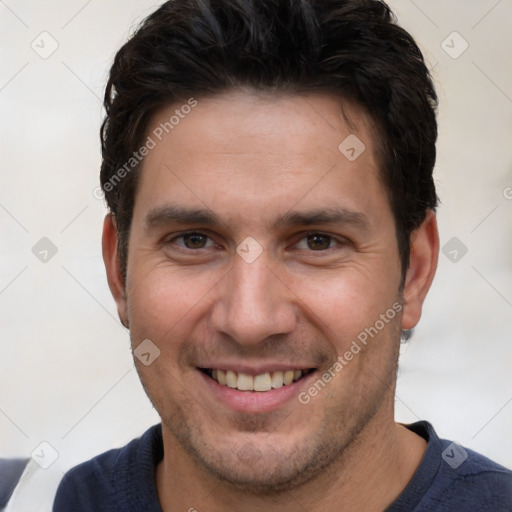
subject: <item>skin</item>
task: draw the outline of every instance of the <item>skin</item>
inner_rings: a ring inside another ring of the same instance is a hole
[[[144,388],[162,418],[165,455],[155,474],[162,510],[250,510],[367,511],[381,511],[401,493],[418,467],[426,445],[424,440],[395,422],[393,406],[401,329],[412,329],[420,319],[422,304],[434,276],[439,246],[436,218],[432,211],[411,238],[412,253],[403,291],[393,215],[379,173],[371,122],[361,109],[326,94],[270,95],[248,91],[235,91],[197,100],[198,104],[145,158],[136,199],[129,242],[126,284],[120,276],[115,219],[108,214],[104,222],[103,248],[108,280],[122,321],[129,326],[133,348],[148,338],[160,349],[160,356],[148,367],[135,360]],[[294,398],[271,412],[237,412],[215,399],[196,367],[212,361],[254,364],[276,362],[316,368],[321,376],[365,329],[372,325],[398,301],[403,308],[306,406]],[[327,209],[341,208],[364,216],[365,223],[319,221],[312,224],[274,225],[283,214]],[[157,207],[204,208],[218,216],[220,223],[205,226],[204,222],[147,222],[148,214]],[[351,133],[367,146],[357,159],[349,161],[337,147]],[[264,251],[250,264],[235,251],[246,237],[253,237]],[[159,110],[151,122],[148,132],[171,117],[178,104]],[[189,239],[179,238],[187,229],[204,234],[191,245]],[[324,234],[319,248],[306,237],[312,232]]]

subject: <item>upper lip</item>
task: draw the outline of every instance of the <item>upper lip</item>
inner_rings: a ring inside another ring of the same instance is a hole
[[[231,370],[237,373],[242,373],[254,376],[278,371],[307,370],[315,368],[314,365],[303,364],[299,363],[294,364],[284,363],[272,363],[256,365],[251,365],[240,363],[221,363],[208,363],[203,365],[199,365],[198,368],[203,369]]]

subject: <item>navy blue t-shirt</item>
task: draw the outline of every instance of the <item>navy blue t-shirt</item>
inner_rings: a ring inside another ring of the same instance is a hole
[[[406,427],[427,440],[427,448],[419,467],[408,485],[386,512],[512,512],[512,472],[479,454],[449,441],[439,439],[429,422],[421,421]],[[156,425],[121,449],[110,450],[70,470],[64,477],[58,489],[52,512],[161,512],[155,481],[155,468],[162,459],[163,451],[161,425]]]

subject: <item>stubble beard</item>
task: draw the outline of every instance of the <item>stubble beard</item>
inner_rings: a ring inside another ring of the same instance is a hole
[[[214,443],[210,441],[211,435],[204,435],[204,429],[208,429],[208,424],[199,426],[187,418],[186,404],[173,406],[173,413],[162,417],[163,426],[179,446],[181,451],[188,455],[194,462],[199,471],[211,479],[247,495],[274,496],[285,494],[329,472],[333,474],[341,474],[346,466],[350,466],[351,454],[356,452],[361,435],[386,403],[389,396],[389,385],[394,389],[396,372],[396,367],[391,380],[381,386],[370,403],[362,398],[352,401],[351,406],[340,414],[338,407],[326,410],[320,429],[313,434],[302,439],[297,445],[286,451],[280,448],[279,442],[271,443],[272,432],[261,435],[269,436],[267,442],[249,442],[223,450],[217,450]],[[262,432],[264,423],[249,415],[240,417],[237,422],[238,432],[257,432],[259,422]],[[288,421],[292,422],[291,415],[279,429],[282,434]],[[241,454],[241,448],[249,454]]]

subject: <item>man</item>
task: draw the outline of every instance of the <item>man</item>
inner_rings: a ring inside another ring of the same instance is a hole
[[[396,25],[386,4],[374,0],[305,1],[226,0],[214,2],[169,1],[148,18],[116,57],[105,94],[106,119],[102,129],[103,157],[101,180],[110,212],[104,221],[103,250],[108,280],[122,322],[130,331],[135,363],[147,393],[163,421],[125,447],[105,453],[71,470],[61,481],[53,511],[218,511],[222,510],[389,511],[423,511],[512,510],[512,472],[477,454],[438,437],[430,423],[403,425],[394,422],[393,404],[400,338],[419,322],[423,302],[435,274],[439,244],[435,213],[437,201],[432,175],[435,159],[437,97],[420,52],[410,35]]]

